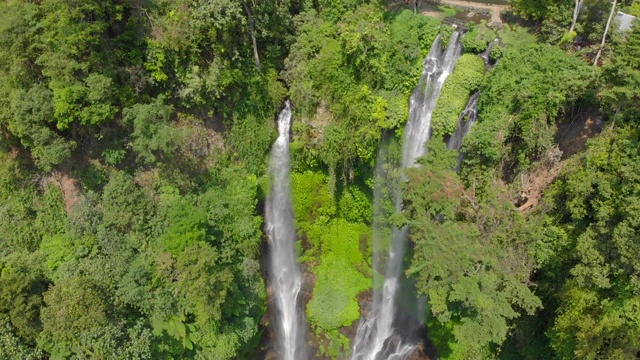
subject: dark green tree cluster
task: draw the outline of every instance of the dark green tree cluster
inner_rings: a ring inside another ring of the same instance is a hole
[[[264,308],[265,293],[257,258],[261,237],[260,220],[255,214],[257,183],[256,178],[235,170],[225,170],[218,176],[212,176],[205,193],[182,196],[176,187],[158,179],[153,187],[140,187],[139,179],[119,171],[112,172],[101,194],[87,193],[67,214],[61,191],[54,185],[47,185],[41,194],[27,183],[11,177],[10,171],[17,160],[3,158],[7,186],[3,188],[3,227],[24,223],[32,228],[29,232],[8,228],[3,234],[0,283],[4,333],[0,354],[4,359],[23,352],[37,354],[43,351],[55,358],[115,358],[128,359],[167,358],[232,358],[249,352],[258,335],[258,323]],[[13,200],[12,186],[23,186],[25,197]],[[13,238],[27,235],[33,238],[30,249],[28,239]],[[23,350],[35,345],[39,351]],[[29,211],[19,216],[22,207]]]
[[[478,105],[480,121],[463,144],[468,162],[475,164],[471,168],[493,167],[501,163],[508,169],[527,168],[533,161],[537,160],[553,145],[556,128],[556,119],[563,109],[570,107],[572,103],[587,96],[586,92],[593,81],[593,71],[584,61],[550,45],[536,44],[507,48],[506,52],[481,88],[482,93]]]
[[[466,189],[454,170],[458,154],[447,150],[441,139],[435,138],[428,144],[428,153],[421,161],[422,167],[407,170],[408,179],[403,194],[405,204],[404,223],[411,228],[410,237],[415,246],[412,262],[406,274],[414,276],[417,280],[416,286],[418,293],[427,296],[431,321],[427,324],[441,356],[456,359],[473,359],[488,358],[492,356],[491,349],[503,343],[508,334],[511,321],[524,313],[532,314],[541,304],[539,298],[533,294],[529,279],[534,264],[528,253],[533,238],[521,235],[529,231],[523,216],[514,209],[505,186],[497,182],[493,184],[491,192],[479,197],[472,189]]]
[[[196,1],[33,1],[13,0],[0,3],[0,108],[0,200],[0,359],[80,358],[125,359],[178,358],[218,359],[244,357],[252,351],[261,334],[259,326],[265,307],[265,290],[258,262],[262,219],[256,214],[266,154],[274,134],[272,122],[286,91],[277,78],[285,57],[297,4],[292,2]]]

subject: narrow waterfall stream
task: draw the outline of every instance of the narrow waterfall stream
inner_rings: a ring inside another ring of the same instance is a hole
[[[480,92],[476,90],[471,96],[464,110],[460,113],[458,122],[455,130],[446,143],[449,150],[460,150],[464,138],[469,132],[476,121],[477,117],[477,103]]]
[[[446,145],[449,150],[460,150],[464,139],[471,129],[477,120],[478,114],[478,99],[480,95],[480,90],[476,90],[470,97],[464,110],[460,113],[457,125],[455,130],[447,140]],[[490,55],[493,48],[498,41],[498,38],[489,44],[484,52],[478,55],[484,60],[486,67],[491,67],[491,62]],[[457,160],[456,171],[459,171],[464,155],[465,154],[460,153]]]
[[[272,149],[269,167],[271,186],[271,191],[266,201],[265,221],[270,248],[270,285],[273,290],[273,301],[276,306],[275,313],[278,343],[276,348],[279,359],[288,360],[301,360],[307,357],[305,334],[305,326],[304,313],[301,308],[299,296],[302,285],[302,273],[296,261],[295,243],[296,233],[294,226],[290,186],[289,142],[292,112],[289,100],[278,117],[278,131],[279,135]]]
[[[374,251],[388,251],[385,264],[378,264],[378,256],[374,253],[374,269],[384,269],[384,283],[381,289],[374,286],[373,295],[373,304],[368,316],[361,321],[358,327],[352,353],[352,359],[363,360],[388,359],[404,359],[414,351],[415,344],[407,337],[408,333],[407,324],[396,323],[399,308],[397,303],[401,282],[403,263],[407,242],[408,228],[392,229],[391,242],[388,248],[381,249],[389,240],[374,237]],[[462,46],[460,40],[461,32],[455,31],[451,36],[447,49],[443,51],[443,45],[440,35],[436,38],[424,62],[424,69],[420,80],[410,98],[409,118],[404,131],[401,168],[404,169],[415,165],[416,159],[425,154],[425,146],[430,136],[431,118],[444,83],[462,52]],[[396,211],[401,209],[401,197],[396,195],[395,203]],[[399,192],[399,189],[389,189],[390,192]],[[378,169],[385,165],[378,162]],[[376,190],[373,195],[381,193]],[[385,157],[379,157],[379,161]]]
[[[464,110],[460,113],[457,125],[455,131],[451,135],[446,142],[447,149],[459,151],[461,149],[463,141],[477,120],[477,111],[478,113],[477,105],[480,92],[478,89],[471,96]],[[454,170],[457,172],[460,170],[464,154],[460,152],[458,155],[456,166]]]

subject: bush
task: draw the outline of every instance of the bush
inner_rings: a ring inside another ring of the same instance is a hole
[[[372,219],[372,206],[371,202],[365,193],[357,186],[349,186],[344,189],[338,202],[339,212],[340,217],[353,222],[365,222],[370,223]]]
[[[329,183],[328,177],[321,173],[316,173],[310,171],[303,173],[293,173],[291,176],[291,184],[294,215],[296,227],[301,231],[307,231],[312,224],[325,224],[335,215],[336,211]]]

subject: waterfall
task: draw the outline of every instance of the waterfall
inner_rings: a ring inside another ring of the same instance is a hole
[[[357,360],[394,359],[404,359],[415,350],[415,342],[411,341],[412,331],[408,330],[406,321],[398,321],[400,307],[397,303],[400,293],[403,263],[408,237],[408,228],[391,229],[391,242],[385,264],[378,254],[374,254],[374,269],[380,269],[384,266],[384,282],[381,290],[374,286],[373,297],[373,305],[369,315],[360,322],[353,347],[352,359]],[[423,72],[419,82],[410,97],[409,119],[404,130],[401,168],[404,169],[415,165],[416,159],[425,154],[425,145],[429,138],[432,114],[444,82],[453,69],[455,63],[461,54],[460,32],[454,31],[449,41],[447,49],[443,51],[443,45],[440,36],[436,38],[424,62]],[[384,251],[388,248],[381,249],[388,240],[380,239],[375,233],[376,226],[374,223],[374,253]],[[384,157],[379,155],[377,167],[378,175],[386,165]],[[396,211],[401,210],[401,197],[398,193],[394,198]],[[396,189],[387,189],[392,193],[399,192],[399,183],[395,184]],[[380,194],[380,189],[375,189],[374,198]],[[374,206],[377,206],[378,199],[374,199]]]
[[[480,93],[479,91],[475,91],[471,96],[464,110],[460,113],[458,122],[455,130],[448,140],[447,143],[447,148],[451,150],[460,150],[464,138],[472,128],[477,118],[477,104]]]
[[[478,107],[477,109],[479,94],[480,96],[480,90],[476,90],[470,97],[464,110],[460,113],[458,122],[455,130],[451,136],[448,139],[446,143],[448,149],[453,150],[461,150],[463,139],[469,132],[477,120]],[[484,60],[486,67],[491,67],[490,54],[494,46],[500,40],[496,39],[488,45],[486,50],[483,53],[478,55]],[[463,157],[461,152],[458,157],[456,171],[459,170]]]
[[[429,53],[424,62],[424,70],[418,86],[413,90],[410,100],[409,119],[404,130],[402,167],[407,168],[415,165],[415,160],[425,154],[425,145],[430,136],[432,114],[445,81],[452,71],[456,61],[460,57],[462,48],[460,41],[461,33],[456,30],[451,36],[448,47],[443,53],[441,40],[439,36],[435,40]]]
[[[494,47],[499,41],[500,40],[496,38],[495,40],[488,44],[488,45],[485,51],[479,55],[484,61],[486,66],[490,66],[491,64],[491,60],[490,58],[491,52]]]
[[[297,360],[307,358],[306,349],[304,315],[299,302],[299,295],[302,284],[302,273],[296,261],[295,243],[296,233],[294,226],[289,176],[290,172],[289,155],[289,135],[292,117],[292,110],[288,100],[278,119],[278,131],[279,135],[272,149],[269,167],[271,186],[271,191],[266,201],[265,221],[270,248],[270,263],[269,276],[273,299],[276,305],[275,317],[277,322],[276,331],[278,340],[277,349],[280,358],[286,360]]]

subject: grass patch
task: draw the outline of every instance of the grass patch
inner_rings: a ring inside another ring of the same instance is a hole
[[[440,16],[440,19],[444,19],[445,18],[454,16],[457,14],[458,10],[455,9],[450,7],[440,5],[436,7],[442,12]]]
[[[304,233],[308,232],[313,225],[320,225],[328,222],[336,215],[336,206],[334,202],[328,176],[318,172],[307,171],[303,173],[291,173],[291,184],[293,199],[293,208],[295,225],[299,232]]]
[[[537,43],[536,35],[532,34],[529,29],[515,25],[504,24],[503,28],[498,31],[498,35],[501,41],[505,46],[522,47],[533,45]]]

